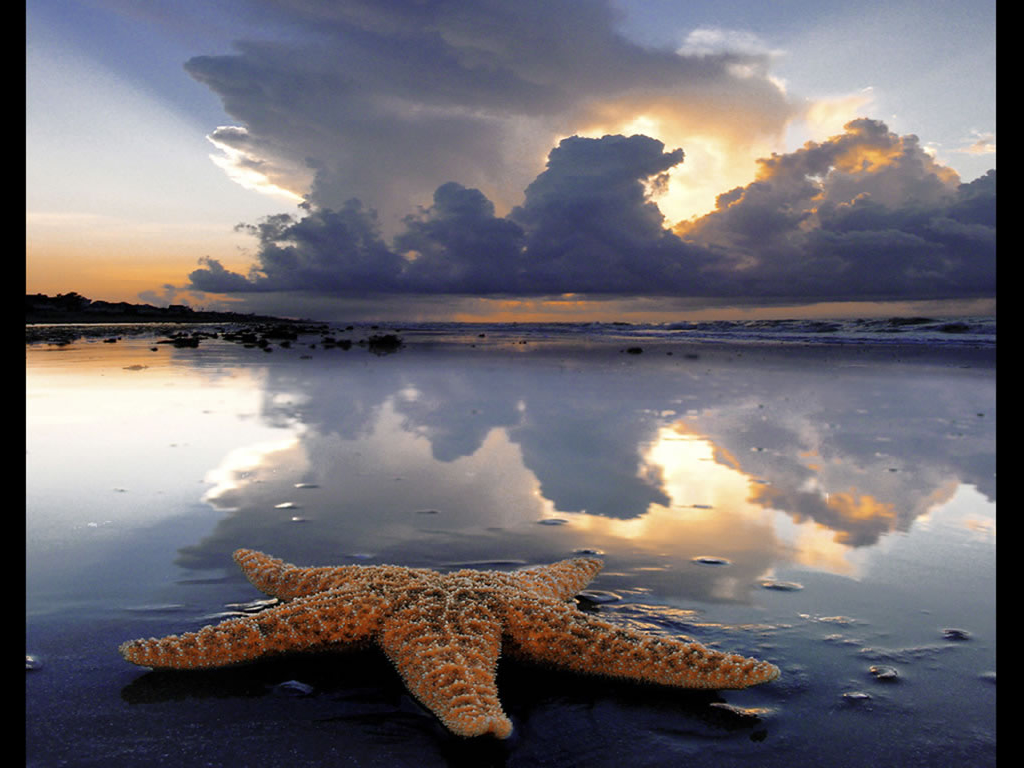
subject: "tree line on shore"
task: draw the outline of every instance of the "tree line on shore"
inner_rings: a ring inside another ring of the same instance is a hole
[[[25,315],[27,324],[35,323],[134,322],[196,322],[219,321],[257,321],[278,319],[257,315],[201,310],[195,310],[184,304],[171,304],[166,307],[159,307],[149,304],[135,304],[127,302],[110,302],[102,300],[92,300],[73,291],[68,293],[51,296],[44,294],[26,294]]]

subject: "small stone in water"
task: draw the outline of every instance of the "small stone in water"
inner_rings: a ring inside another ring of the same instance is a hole
[[[719,712],[734,720],[738,723],[742,722],[751,723],[759,721],[766,710],[758,708],[745,708],[723,702],[713,702],[708,705],[717,712]]]
[[[851,702],[858,703],[871,700],[871,697],[868,693],[860,691],[854,691],[850,692],[847,692],[842,695],[844,699]]]
[[[894,681],[898,679],[899,675],[897,670],[893,667],[881,665],[875,665],[870,667],[870,672],[877,680],[884,681]]]
[[[257,599],[242,603],[229,603],[225,604],[226,608],[237,610],[248,613],[254,613],[271,606],[277,605],[280,601],[276,598],[266,598],[264,599]]]
[[[588,604],[604,604],[621,600],[621,596],[616,593],[610,591],[592,590],[586,590],[578,593],[576,596],[579,601]]]
[[[731,564],[729,560],[725,558],[713,556],[700,556],[692,558],[692,562],[703,565],[723,566]]]
[[[955,628],[944,628],[942,631],[945,639],[952,641],[964,641],[970,639],[970,634],[967,630]]]
[[[26,653],[26,670],[29,671],[40,669],[42,665],[40,660],[36,657]]]

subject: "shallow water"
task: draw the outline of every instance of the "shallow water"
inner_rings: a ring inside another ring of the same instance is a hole
[[[611,344],[518,344],[511,330],[499,338],[468,335],[456,344],[412,341],[393,355],[325,348],[312,337],[266,352],[213,338],[184,350],[141,337],[26,346],[27,649],[39,666],[26,673],[28,765],[620,765],[992,765],[995,759],[995,381],[991,354],[906,354],[888,349],[645,346],[638,355]],[[232,550],[253,547],[301,565],[359,563],[510,569],[596,550],[607,562],[584,603],[611,621],[768,659],[783,669],[780,681],[743,691],[710,694],[621,685],[503,662],[498,683],[516,731],[507,743],[467,743],[446,734],[406,693],[386,662],[374,653],[285,659],[210,673],[150,673],[121,661],[116,649],[122,640],[193,630],[261,597],[231,565]]]

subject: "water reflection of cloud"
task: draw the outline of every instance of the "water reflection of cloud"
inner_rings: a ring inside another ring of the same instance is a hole
[[[833,532],[836,541],[851,547],[872,545],[889,532],[904,532],[931,509],[947,501],[962,483],[974,484],[994,497],[994,446],[991,434],[973,412],[978,406],[991,407],[990,394],[966,390],[940,375],[896,377],[882,368],[871,375],[864,373],[835,381],[826,386],[812,380],[805,385],[795,381],[788,393],[755,404],[751,401],[728,409],[712,409],[690,417],[695,429],[703,430],[750,474],[771,480],[752,489],[753,502],[786,513],[796,522],[813,521]],[[948,424],[958,422],[958,431],[952,436]]]
[[[968,516],[962,521],[965,528],[980,539],[986,540],[995,538],[996,524],[994,519],[983,518],[972,516]]]
[[[432,565],[453,558],[470,558],[478,548],[466,542],[493,537],[492,531],[533,525],[553,509],[541,495],[535,476],[524,466],[521,451],[502,429],[491,430],[472,454],[442,463],[433,456],[430,439],[409,428],[407,417],[397,411],[395,398],[382,403],[365,429],[349,437],[306,428],[292,444],[287,440],[259,454],[259,467],[229,461],[221,468],[240,469],[245,476],[240,483],[224,483],[212,500],[229,512],[203,544],[183,550],[179,563],[189,568],[212,567],[240,543],[287,558],[331,562],[363,556],[409,560],[418,558]],[[282,502],[294,502],[293,508],[281,509]],[[238,470],[225,473],[237,479]],[[499,547],[491,556],[503,554]]]
[[[219,466],[209,471],[205,479],[211,486],[202,497],[203,501],[222,511],[230,511],[239,508],[250,484],[263,482],[262,470],[267,469],[274,474],[281,473],[285,467],[299,465],[298,471],[292,468],[292,473],[301,473],[301,468],[306,462],[305,452],[297,434],[277,441],[265,442],[239,447],[229,452]]]
[[[762,576],[790,566],[856,576],[866,560],[856,553],[909,528],[971,481],[985,485],[994,465],[991,426],[974,414],[991,409],[989,380],[915,375],[906,369],[871,368],[839,376],[821,369],[711,364],[699,371],[654,365],[636,369],[555,365],[493,358],[450,363],[442,356],[404,360],[398,356],[363,366],[336,364],[269,367],[263,380],[261,420],[289,430],[282,443],[254,458],[241,454],[225,457],[208,499],[231,509],[207,542],[184,553],[182,564],[221,563],[231,549],[244,544],[307,562],[367,553],[381,559],[428,565],[494,559],[533,562],[564,556],[579,549],[602,549],[616,565],[601,578],[626,590],[642,570],[643,582],[665,594],[726,601],[744,601]],[[720,569],[693,564],[699,555],[715,555],[732,563]],[[299,515],[275,507],[284,501],[302,505]],[[537,526],[539,519],[564,519],[565,525]]]

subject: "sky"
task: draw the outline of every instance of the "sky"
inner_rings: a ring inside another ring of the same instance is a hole
[[[950,313],[995,311],[995,3],[957,0],[832,1],[528,0],[28,0],[26,7],[26,292],[79,293],[93,299],[193,306],[321,319],[567,320]]]

